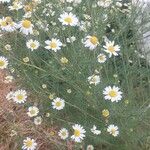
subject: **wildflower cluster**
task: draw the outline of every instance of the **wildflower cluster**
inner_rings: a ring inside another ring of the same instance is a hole
[[[135,99],[137,95],[135,88],[143,88],[142,80],[148,77],[142,75],[140,84],[136,84],[139,74],[135,73],[133,77],[133,70],[136,70],[139,66],[133,63],[137,57],[134,52],[135,44],[134,34],[129,36],[132,22],[134,21],[131,3],[125,3],[121,1],[104,0],[53,0],[51,1],[47,0],[43,1],[39,0],[15,0],[11,2],[8,0],[6,1],[0,1],[3,4],[7,3],[7,10],[11,12],[14,16],[2,16],[0,20],[0,29],[2,33],[3,43],[2,47],[4,56],[0,56],[0,69],[13,69],[12,73],[22,78],[23,85],[27,90],[19,89],[11,92],[7,94],[6,99],[11,100],[19,105],[26,103],[28,104],[27,113],[28,117],[33,118],[36,125],[42,124],[42,118],[53,120],[59,127],[58,135],[62,140],[73,141],[80,144],[85,140],[88,144],[95,139],[92,145],[87,145],[87,149],[94,149],[93,145],[103,144],[104,140],[110,142],[112,138],[115,142],[121,140],[117,136],[125,137],[129,135],[129,128],[132,128],[132,116],[134,113],[131,109],[131,105],[128,109],[125,99],[133,100],[132,105],[136,103]],[[23,142],[22,149],[32,150],[36,149],[38,143],[33,139],[27,137]],[[38,102],[33,100],[29,102],[28,97],[31,95],[39,99]],[[141,95],[139,98],[146,100],[147,96]],[[139,118],[137,117],[133,124],[137,123]]]

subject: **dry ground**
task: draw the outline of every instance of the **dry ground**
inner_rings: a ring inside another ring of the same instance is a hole
[[[22,140],[28,136],[35,139],[37,141],[38,145],[38,146],[37,150],[52,150],[59,149],[59,148],[62,144],[58,138],[56,132],[57,129],[49,125],[50,126],[48,126],[43,123],[42,125],[38,126],[34,125],[32,120],[27,116],[25,108],[21,105],[21,106],[17,104],[17,105],[13,102],[6,100],[6,96],[8,92],[15,89],[15,82],[11,83],[8,84],[4,83],[4,77],[7,75],[6,71],[1,71],[0,69],[0,150],[18,150],[22,144]],[[70,144],[66,144],[69,145],[64,149],[68,150],[72,150],[72,146]]]

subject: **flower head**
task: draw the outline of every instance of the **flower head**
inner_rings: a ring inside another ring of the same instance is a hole
[[[13,76],[8,75],[8,76],[5,77],[4,83],[11,83],[13,80],[14,79]]]
[[[70,137],[76,142],[81,142],[85,136],[86,131],[85,130],[81,125],[76,124],[71,127],[74,129],[74,134]]]
[[[100,76],[98,75],[91,75],[93,76],[89,76],[88,79],[89,83],[92,84],[96,85],[100,83]]]
[[[84,42],[83,42],[85,47],[87,47],[91,50],[93,50],[98,46],[99,42],[98,38],[94,35],[92,36],[88,36],[86,37]]]
[[[13,98],[14,91],[13,93],[12,91],[10,92],[6,95],[6,99],[8,100],[12,100]]]
[[[44,47],[46,48],[44,49],[53,50],[55,52],[56,52],[61,49],[62,44],[59,39],[54,39],[54,37],[51,41],[49,40],[48,40],[44,42],[48,45]]]
[[[97,3],[98,6],[105,8],[109,7],[112,3],[112,0],[99,0]]]
[[[77,15],[75,15],[70,12],[70,13],[65,12],[59,16],[61,17],[57,19],[59,19],[59,20],[62,24],[63,25],[69,26],[67,25],[72,26],[76,26],[78,23],[78,18],[75,16]]]
[[[8,10],[17,10],[18,12],[18,10],[23,8],[23,6],[21,2],[15,1],[14,1],[12,6],[7,7],[10,9]]]
[[[0,0],[0,4],[1,2],[4,3],[9,3],[11,1],[9,0]]]
[[[121,100],[122,98],[122,92],[119,90],[121,89],[115,86],[111,87],[112,86],[109,86],[105,88],[103,92],[104,96],[105,95],[104,99],[105,97],[105,100],[111,100],[113,102],[117,102]]]
[[[40,45],[38,41],[30,39],[31,40],[27,41],[26,46],[33,51],[34,50],[38,49]]]
[[[119,132],[118,127],[112,124],[108,126],[107,131],[108,132],[115,137],[119,135]]]
[[[100,63],[104,63],[105,62],[107,58],[106,59],[106,55],[102,54],[99,54],[97,57],[98,62]]]
[[[38,115],[39,111],[39,109],[35,106],[31,106],[28,108],[28,112],[27,113],[29,117],[34,117]]]
[[[40,125],[42,122],[42,118],[43,117],[39,116],[35,118],[34,119],[34,124],[36,125]]]
[[[93,128],[91,130],[92,133],[96,135],[102,134],[101,133],[101,131],[96,129],[98,128],[94,125],[93,124]]]
[[[0,18],[0,26],[3,31],[12,32],[16,30],[17,26],[17,24],[13,21],[11,17],[7,16],[9,17],[5,17],[4,19],[4,16],[1,20]]]
[[[25,90],[18,90],[14,92],[13,97],[14,102],[19,103],[20,104],[25,102],[27,98],[27,94]]]
[[[24,140],[23,139],[23,144],[22,149],[25,150],[35,150],[37,146],[37,144],[34,139],[32,139],[28,137]]]
[[[109,110],[108,109],[104,109],[103,111],[102,109],[102,116],[104,117],[108,117],[109,115]]]
[[[68,63],[68,59],[66,57],[62,57],[60,60],[62,64],[67,64]]]
[[[33,32],[33,27],[34,25],[30,22],[32,21],[26,19],[24,20],[23,20],[19,23],[18,28],[20,28],[20,32],[21,32],[26,35],[34,33]]]
[[[110,42],[112,41],[108,41],[108,43],[107,41],[105,46],[103,46],[105,49],[105,53],[106,51],[109,55],[109,57],[113,56],[111,55],[118,56],[118,52],[120,51],[120,46],[116,45],[114,45],[114,41]]]
[[[92,145],[88,145],[86,149],[87,150],[94,150],[94,146]]]
[[[58,133],[58,134],[60,137],[60,138],[64,140],[68,138],[69,134],[68,130],[66,128],[62,128]]]
[[[54,99],[52,103],[52,105],[53,109],[61,110],[62,109],[65,107],[65,101],[62,99],[57,97],[57,98]]]
[[[2,56],[0,56],[0,69],[4,69],[7,68],[8,64],[8,62],[7,58],[6,58]]]

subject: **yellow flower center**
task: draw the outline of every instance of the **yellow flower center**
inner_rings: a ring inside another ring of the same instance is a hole
[[[94,82],[94,84],[97,80],[95,76],[93,76],[91,80],[91,82]]]
[[[5,62],[4,61],[0,61],[0,67],[4,66],[5,64]]]
[[[66,136],[66,132],[62,132],[62,136]]]
[[[69,24],[71,24],[73,22],[71,17],[68,17],[63,20]]]
[[[103,57],[102,55],[97,58],[100,60],[104,60],[104,55]]]
[[[37,46],[36,45],[35,43],[31,43],[30,47],[31,45],[31,49],[32,47],[33,49]]]
[[[81,133],[80,132],[79,130],[74,130],[74,135],[77,137],[79,137]]]
[[[115,50],[114,46],[109,46],[108,49],[108,51],[113,52],[111,53],[115,52]]]
[[[53,99],[55,95],[55,93],[51,93],[49,96],[49,99]]]
[[[94,45],[98,44],[98,38],[96,36],[92,36],[91,38],[90,36],[90,42]]]
[[[104,117],[108,117],[109,115],[109,110],[105,109],[102,111],[102,114]]]
[[[23,95],[19,94],[18,96],[17,94],[17,98],[20,102],[23,98]]]
[[[109,96],[112,97],[116,97],[117,96],[117,92],[113,90],[112,89],[109,93]]]
[[[116,130],[113,128],[112,130],[111,128],[111,133],[114,134],[115,134]]]
[[[30,3],[29,5],[25,5],[24,9],[26,13],[27,12],[32,11],[32,7]]]
[[[1,24],[1,26],[5,27],[6,25],[7,27],[7,22],[6,21],[2,21]]]
[[[14,9],[18,9],[19,7],[20,6],[16,3],[14,3],[13,7]]]
[[[31,26],[31,22],[29,20],[25,20],[22,22],[22,26],[25,28],[30,28]]]
[[[35,110],[32,109],[30,112],[31,115],[32,113],[32,115],[36,113]]]
[[[10,22],[9,24],[10,26],[14,26],[14,22]]]
[[[24,57],[26,58],[23,58],[23,60],[25,63],[29,62],[29,58],[28,57]]]
[[[61,58],[61,63],[63,64],[67,64],[68,63],[68,59],[64,57]]]
[[[125,104],[129,104],[129,100],[125,100],[125,102],[124,100]]]
[[[61,106],[61,102],[59,100],[57,103],[56,101],[56,106],[59,107]]]
[[[50,133],[51,136],[54,136],[55,134],[54,130],[53,132],[52,130]]]
[[[29,141],[26,142],[26,147],[28,148],[32,147],[33,143],[30,139]]]
[[[54,42],[51,42],[50,47],[52,48],[56,48],[57,46],[58,45]]]
[[[6,17],[5,19],[7,23],[11,23],[12,22],[12,18],[10,17]]]

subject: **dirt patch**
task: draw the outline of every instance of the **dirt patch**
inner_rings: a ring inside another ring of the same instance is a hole
[[[5,83],[4,81],[7,74],[6,70],[5,72],[0,70],[0,150],[13,150],[20,149],[20,148],[22,144],[22,140],[28,136],[33,138],[37,141],[38,145],[37,150],[49,150],[49,149],[53,150],[58,149],[58,145],[65,145],[59,140],[57,135],[56,128],[55,128],[50,125],[48,126],[43,123],[42,125],[38,126],[34,125],[33,121],[26,115],[27,111],[22,105],[18,105],[13,102],[7,100],[6,97],[7,93],[8,93],[13,90],[15,90],[16,86],[15,82],[11,83]],[[67,146],[66,149],[68,149]],[[70,145],[69,148],[70,150]]]

